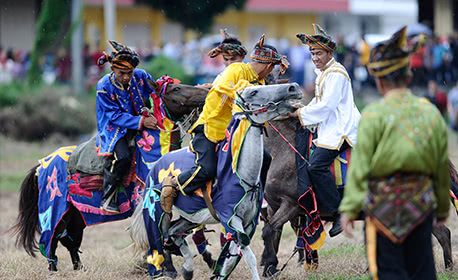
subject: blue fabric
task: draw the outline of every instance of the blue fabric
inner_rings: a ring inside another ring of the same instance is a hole
[[[39,174],[38,178],[39,194],[38,204],[40,228],[41,228],[40,247],[43,248],[42,253],[49,258],[49,253],[51,241],[57,225],[69,208],[69,203],[72,203],[81,213],[86,226],[90,226],[102,223],[126,219],[132,215],[135,208],[143,193],[144,181],[148,172],[148,166],[144,164],[142,160],[137,160],[136,170],[132,177],[128,187],[118,189],[118,202],[121,212],[120,214],[113,214],[100,209],[100,203],[103,195],[103,191],[90,191],[80,188],[80,173],[68,174],[66,169],[68,159],[77,146],[62,147],[40,161]],[[153,162],[157,160],[160,156],[160,148],[153,145],[153,149],[149,151],[138,148],[135,153],[137,158],[147,159]]]
[[[160,184],[165,177],[172,175],[176,176],[194,165],[195,156],[187,147],[183,149],[166,154],[155,163],[150,171],[146,180],[146,188],[143,209],[143,213],[147,230],[150,248],[150,252],[156,250],[162,255],[163,238],[160,228],[161,219],[165,217],[162,209],[160,205],[160,194],[162,186]],[[236,208],[247,195],[247,187],[242,184],[237,174],[233,172],[232,166],[232,155],[231,153],[232,147],[231,137],[220,143],[220,147],[228,146],[228,149],[219,149],[218,154],[218,182],[213,188],[211,192],[211,197],[213,206],[225,229],[226,233],[231,234],[231,239],[241,238],[242,241],[249,242],[255,231],[262,202],[262,188],[258,188],[259,196],[259,200],[256,206],[258,213],[251,222],[254,224],[253,230],[246,235],[243,235],[230,226],[230,220],[234,217]],[[193,214],[206,208],[205,200],[199,196],[194,194],[189,196],[184,196],[180,191],[173,205],[186,214]],[[234,131],[239,124],[240,120],[234,118],[228,127],[228,131]],[[150,275],[154,277],[159,273],[159,269],[153,269]]]
[[[98,135],[96,143],[97,151],[99,155],[111,155],[115,145],[119,139],[126,135],[128,129],[135,130],[140,130],[142,123],[142,117],[140,116],[141,108],[146,106],[145,102],[154,91],[148,84],[147,79],[153,80],[151,76],[143,70],[135,69],[132,77],[129,91],[125,91],[117,80],[113,72],[104,76],[97,84],[97,91],[96,108]]]

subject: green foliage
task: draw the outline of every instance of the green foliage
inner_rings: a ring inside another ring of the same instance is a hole
[[[0,109],[10,106],[14,106],[17,102],[18,98],[26,91],[25,88],[24,84],[20,83],[16,81],[11,82],[13,83],[7,84],[0,84]]]
[[[192,84],[192,77],[186,74],[182,66],[177,62],[171,59],[164,56],[158,56],[153,59],[150,63],[142,65],[140,68],[142,68],[150,74],[156,79],[164,75],[167,75],[173,78],[178,79],[184,84]]]
[[[30,85],[35,85],[41,82],[41,69],[40,62],[44,54],[52,48],[61,43],[65,36],[62,36],[68,32],[69,25],[71,1],[69,0],[44,0],[42,6],[42,10],[39,16],[36,26],[36,36],[33,49],[31,53],[31,63],[27,79]]]
[[[95,129],[95,120],[96,120],[94,103],[87,99],[77,99],[69,95],[71,90],[61,87],[44,87],[33,94],[24,94],[19,97],[15,105],[3,109],[0,113],[0,133],[4,135],[15,139],[34,140],[41,140],[54,134],[58,134],[70,137],[90,133]]]
[[[232,7],[239,9],[243,8],[247,0],[192,0],[194,1],[186,0],[146,0],[154,9],[163,11],[169,19],[180,23],[187,28],[193,29],[200,32],[205,33],[209,31],[209,27],[212,26],[214,17],[224,12],[227,8]]]

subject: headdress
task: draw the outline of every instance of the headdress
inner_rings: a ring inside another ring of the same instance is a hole
[[[289,63],[286,56],[280,54],[275,50],[270,47],[264,45],[265,34],[263,34],[258,42],[255,46],[252,53],[251,58],[254,61],[260,63],[272,63],[275,65],[280,65],[280,70],[281,74],[284,74],[289,65]]]
[[[226,29],[220,29],[220,32],[223,38],[223,41],[216,47],[209,51],[208,56],[212,57],[213,58],[219,55],[236,56],[244,56],[248,53],[247,52],[246,48],[239,44],[231,42],[230,41],[235,41],[235,40],[239,41],[234,37],[232,37],[228,34]],[[229,39],[234,39],[232,40]]]
[[[372,49],[369,62],[367,66],[370,74],[376,77],[383,77],[390,78],[389,76],[395,72],[404,71],[408,74],[409,68],[410,56],[412,52],[414,52],[423,44],[425,37],[423,34],[413,37],[413,38],[408,45],[406,31],[408,26],[405,26],[391,36],[391,38],[385,41],[379,43]]]
[[[97,64],[100,66],[106,63],[106,62],[110,62],[114,67],[122,69],[132,69],[138,66],[139,62],[139,57],[137,53],[131,49],[121,44],[114,41],[107,41],[114,51],[109,56],[104,50],[102,56],[98,59]]]
[[[307,44],[310,48],[320,49],[324,49],[324,50],[333,52],[336,48],[336,42],[332,40],[332,38],[317,24],[313,24],[315,35],[306,35],[302,33],[299,33],[295,36],[300,39],[303,44]]]

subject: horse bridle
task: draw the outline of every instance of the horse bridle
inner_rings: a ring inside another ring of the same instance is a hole
[[[241,112],[237,112],[233,115],[243,115],[255,126],[264,127],[264,123],[260,124],[252,120],[253,119],[249,116],[254,114],[261,113],[269,111],[275,111],[282,102],[282,101],[275,102],[271,101],[265,104],[250,103],[245,101],[245,99],[240,95],[238,91],[236,91],[236,95],[237,97],[235,100],[235,104],[243,111]],[[256,109],[252,108],[255,107]]]

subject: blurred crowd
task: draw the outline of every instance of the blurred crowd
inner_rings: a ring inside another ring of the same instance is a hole
[[[419,89],[421,93],[437,106],[454,127],[458,130],[458,31],[448,37],[429,36],[425,44],[412,56],[411,67],[413,74],[412,86]],[[194,77],[194,84],[200,84],[211,82],[224,68],[221,55],[214,59],[207,57],[208,51],[218,44],[220,39],[219,35],[215,35],[182,43],[172,42],[161,45],[151,43],[148,47],[135,48],[142,58],[143,65],[149,63],[156,57],[162,55],[175,61],[182,66],[186,74]],[[374,88],[374,84],[366,69],[369,58],[371,44],[362,36],[360,40],[352,44],[347,44],[342,37],[336,36],[337,46],[334,58],[345,66],[352,79],[354,90],[357,94],[370,87]],[[265,42],[276,47],[281,54],[287,55],[290,65],[286,75],[292,82],[296,82],[306,89],[309,94],[313,92],[315,74],[309,50],[298,41],[291,44],[287,39],[269,39]],[[15,80],[22,81],[25,76],[30,63],[30,53],[20,50],[5,49],[0,46],[0,84],[7,84]],[[71,56],[68,50],[62,48],[53,53],[47,54],[40,62],[42,68],[44,81],[49,84],[53,83],[68,84],[71,80]],[[96,66],[96,61],[102,54],[102,50],[90,51],[89,46],[85,46],[83,51],[85,80],[88,89],[95,84],[105,70]],[[245,45],[250,50],[254,43]],[[248,55],[245,60],[250,60]]]

